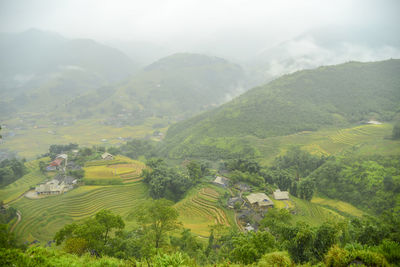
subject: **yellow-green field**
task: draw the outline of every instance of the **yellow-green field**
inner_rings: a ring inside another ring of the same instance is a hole
[[[195,234],[205,237],[209,236],[210,226],[219,224],[227,226],[234,226],[233,219],[228,213],[219,206],[217,202],[220,195],[219,189],[212,186],[208,186],[204,187],[198,187],[191,190],[186,197],[175,205],[180,214],[179,220],[182,222],[184,227],[190,229]]]
[[[112,180],[119,181],[123,183],[138,181],[142,172],[142,170],[146,167],[144,163],[139,161],[130,159],[130,158],[118,155],[112,160],[100,160],[88,162],[84,167],[85,173],[84,181],[89,182],[94,182],[98,181],[101,183],[102,180]]]
[[[7,135],[10,130],[8,128],[2,129],[2,134],[5,138],[2,147],[17,152],[20,157],[31,159],[39,155],[46,153],[50,145],[55,144],[60,144],[77,143],[81,146],[103,145],[106,146],[115,145],[122,142],[118,137],[127,138],[142,138],[154,132],[153,125],[162,122],[160,118],[148,118],[142,125],[118,127],[101,124],[101,120],[81,120],[70,126],[54,126],[47,122],[42,123],[38,122],[37,127],[33,126],[25,126],[27,129],[13,130],[15,136],[8,138]],[[11,121],[2,122],[12,127],[17,122]],[[166,127],[160,131],[166,133]],[[108,140],[105,142],[101,141],[104,139]]]
[[[347,214],[359,217],[362,217],[365,213],[352,205],[346,202],[344,202],[339,200],[329,199],[319,197],[315,197],[310,201],[313,203],[321,205],[330,207],[337,210],[341,212],[347,213]]]
[[[285,136],[275,137],[260,139],[253,137],[246,138],[257,147],[260,152],[260,159],[263,164],[270,164],[276,156],[285,154],[289,147],[295,145],[314,154],[321,155],[328,155],[340,153],[350,148],[354,151],[364,155],[378,154],[387,155],[395,155],[399,154],[400,148],[400,140],[390,140],[393,125],[387,123],[379,125],[360,125],[345,129],[327,129],[314,132],[307,131]]]
[[[3,200],[6,204],[16,199],[20,196],[32,186],[34,186],[47,178],[46,176],[39,171],[38,162],[41,160],[46,162],[49,161],[49,158],[41,158],[43,159],[28,162],[24,164],[28,169],[28,173],[16,181],[1,189],[0,190],[0,200]]]
[[[334,221],[338,220],[343,219],[343,216],[333,211],[318,204],[314,203],[301,199],[290,196],[291,197],[290,201],[294,203],[295,208],[294,209],[295,214],[293,215],[294,222],[300,221],[304,221],[308,223],[313,226],[317,226],[326,221]]]
[[[31,241],[35,239],[42,241],[52,240],[55,233],[64,225],[72,222],[81,220],[92,216],[101,209],[109,209],[126,219],[130,213],[148,198],[147,187],[141,182],[137,182],[119,186],[82,186],[64,194],[35,200],[23,198],[12,204],[12,206],[18,209],[22,215],[22,220],[17,226],[15,230],[17,236],[25,240]]]

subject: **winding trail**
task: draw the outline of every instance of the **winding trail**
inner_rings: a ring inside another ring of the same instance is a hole
[[[18,222],[19,224],[22,218],[22,216],[19,210],[17,210],[16,212],[17,218],[18,216],[17,220],[10,229],[10,232],[14,232],[13,231],[18,224]]]

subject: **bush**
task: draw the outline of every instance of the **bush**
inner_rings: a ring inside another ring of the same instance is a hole
[[[366,266],[390,266],[383,255],[379,253],[370,250],[364,249],[360,249],[348,250],[340,248],[335,245],[328,252],[325,257],[325,262],[326,266],[339,267],[343,266],[348,266],[354,264],[358,265],[362,264]]]
[[[277,267],[281,267],[292,266],[292,262],[290,258],[288,253],[286,251],[284,252],[281,251],[277,252],[272,252],[264,255],[260,260],[257,265],[258,266],[263,267],[272,266]]]

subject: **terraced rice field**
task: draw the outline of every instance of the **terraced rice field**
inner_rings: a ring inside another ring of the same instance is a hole
[[[94,182],[99,181],[100,184],[104,180],[111,180],[118,181],[124,183],[128,183],[138,181],[142,178],[141,177],[142,170],[147,166],[142,162],[130,159],[126,157],[121,156],[117,156],[116,159],[108,161],[96,161],[88,162],[85,166],[85,175],[84,180],[88,182]]]
[[[15,229],[15,233],[24,240],[31,241],[35,239],[42,241],[52,240],[55,233],[63,226],[74,221],[78,221],[92,216],[102,209],[109,209],[126,219],[131,211],[148,198],[147,187],[142,182],[138,182],[119,186],[82,186],[62,195],[33,200],[23,198],[11,205],[21,211],[22,215],[22,220]]]
[[[326,221],[335,221],[344,217],[335,212],[320,205],[301,199],[296,198],[291,195],[291,200],[295,205],[294,211],[297,213],[293,217],[295,222],[300,221],[304,221],[308,223],[313,226],[317,226]]]
[[[46,179],[46,176],[42,174],[39,170],[38,164],[40,160],[48,162],[49,158],[41,158],[43,159],[27,162],[26,161],[25,165],[28,169],[28,173],[16,181],[11,184],[0,190],[0,199],[7,203],[17,198],[26,191],[32,186],[34,186],[38,183]]]
[[[363,216],[365,213],[352,205],[346,202],[341,201],[339,200],[329,199],[318,197],[314,197],[310,202],[315,203],[321,205],[330,207],[341,212],[347,213],[347,214],[359,217]]]
[[[342,129],[338,130],[336,134],[331,136],[330,137],[333,143],[339,143],[351,146],[353,146],[359,143],[364,141],[368,141],[376,137],[381,137],[382,129],[384,129],[384,125],[361,125],[363,126],[359,126],[352,128],[346,129]]]
[[[230,226],[231,224],[225,211],[217,205],[218,200],[220,193],[210,187],[205,187],[193,189],[187,197],[175,205],[180,214],[179,220],[182,221],[185,228],[189,228],[194,233],[201,236],[208,237],[210,229],[209,226],[219,224]]]

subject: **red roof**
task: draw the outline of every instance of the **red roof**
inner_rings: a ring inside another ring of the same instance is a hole
[[[50,166],[60,166],[60,165],[64,159],[62,158],[58,158],[56,159],[50,163]]]

